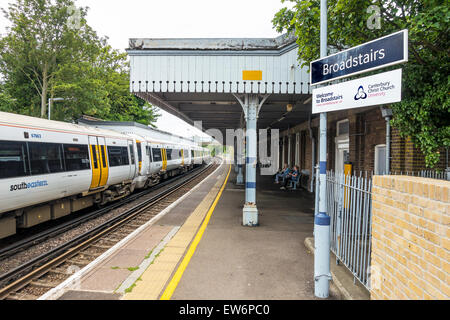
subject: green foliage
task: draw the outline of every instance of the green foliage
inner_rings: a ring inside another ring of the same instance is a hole
[[[403,136],[409,136],[424,154],[427,166],[432,168],[439,160],[439,149],[450,147],[449,83],[450,65],[449,33],[450,17],[448,1],[430,0],[392,0],[388,1],[350,0],[328,0],[328,46],[329,52],[339,51],[403,29],[409,29],[409,62],[403,66],[403,101],[392,105],[394,116],[392,124],[399,129]],[[304,66],[309,66],[309,62],[320,57],[320,0],[288,0],[296,4],[292,10],[283,8],[276,14],[272,22],[278,32],[287,31],[295,32],[298,38],[297,42],[299,46],[298,57]],[[370,5],[380,6],[381,29],[368,29],[367,22],[373,13],[366,11]]]
[[[66,100],[52,103],[52,119],[68,121],[75,119],[83,114],[109,120],[136,121],[145,124],[152,124],[158,117],[153,107],[129,92],[129,71],[126,54],[113,49],[108,44],[106,39],[98,37],[95,31],[90,28],[86,21],[87,8],[80,8],[80,18],[78,28],[71,28],[68,22],[73,16],[73,11],[69,8],[75,4],[72,0],[16,0],[4,13],[12,25],[6,36],[0,39],[0,73],[4,80],[0,102],[0,110],[35,116],[47,117],[47,99],[57,97]],[[9,96],[15,103],[7,103]]]

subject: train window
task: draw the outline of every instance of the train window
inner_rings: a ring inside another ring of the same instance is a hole
[[[65,163],[66,171],[77,171],[90,169],[90,164],[88,152],[88,145],[64,144],[63,146]]]
[[[131,163],[134,164],[135,164],[135,157],[134,153],[133,146],[132,144],[129,144],[129,147],[131,159]]]
[[[28,165],[27,150],[26,143],[22,142],[4,141],[0,141],[0,179],[5,178],[20,177],[25,176],[29,174]]]
[[[91,145],[92,159],[94,168],[97,169],[98,169],[97,154],[96,147],[95,145]]]
[[[128,165],[130,164],[128,152],[126,147],[122,147],[122,159],[123,165]],[[134,161],[134,153],[132,153],[132,158],[133,160]],[[133,161],[133,164],[135,163]]]
[[[137,143],[136,146],[137,144],[138,158],[138,162],[142,162],[142,156],[141,143]]]
[[[166,149],[167,160],[172,160],[172,149]]]
[[[193,159],[194,155],[194,150],[191,150],[191,156]]]
[[[32,175],[46,174],[51,173],[56,173],[65,171],[64,168],[62,152],[62,145],[60,144],[49,143],[29,142],[28,145],[29,149],[30,165]]]
[[[159,148],[152,148],[153,161],[156,162],[161,162],[162,160],[161,149]]]
[[[151,150],[150,146],[147,146],[146,148],[148,159],[149,157],[149,162],[151,163],[152,161]]]
[[[101,150],[101,153],[103,168],[106,168],[107,167],[106,158],[105,146],[103,145],[100,146]]]
[[[109,146],[107,147],[108,151],[109,165],[111,167],[115,167],[119,166],[130,165],[129,164],[128,152],[127,147]]]
[[[171,157],[170,155],[171,160],[175,160],[179,158],[179,150],[177,149],[171,149]]]

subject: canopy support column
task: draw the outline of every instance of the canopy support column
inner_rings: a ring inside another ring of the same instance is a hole
[[[246,178],[245,201],[243,212],[243,226],[259,226],[258,216],[258,212],[256,204],[256,178],[257,156],[257,121],[259,112],[263,104],[270,95],[261,96],[256,94],[246,94],[241,98],[235,94],[235,96],[240,103],[244,111],[246,123]]]

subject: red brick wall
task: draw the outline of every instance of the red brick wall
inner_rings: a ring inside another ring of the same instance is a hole
[[[371,107],[360,109],[354,109],[338,112],[332,112],[328,114],[327,133],[327,170],[335,169],[335,139],[337,130],[336,125],[339,120],[349,119],[349,146],[350,160],[353,165],[353,172],[357,174],[361,171],[366,171],[370,172],[374,171],[375,151],[375,145],[386,144],[386,121],[382,116],[379,107]],[[419,149],[417,149],[409,139],[401,138],[397,129],[391,127],[391,171],[401,172],[425,170],[425,166],[424,157]],[[304,157],[305,161],[299,161],[300,169],[308,169],[311,173],[311,140],[307,122],[303,122],[289,130],[289,134],[292,134],[293,146],[292,150],[295,151],[295,133],[302,132],[306,135],[306,153]],[[316,164],[319,160],[318,157],[319,143],[319,120],[318,117],[312,120],[312,125],[316,141]],[[445,163],[446,155],[445,150],[441,150],[441,160],[435,169],[445,169]],[[281,136],[287,135],[286,131],[280,133]],[[286,160],[287,158],[287,144],[286,146]],[[300,154],[299,159],[304,158]]]

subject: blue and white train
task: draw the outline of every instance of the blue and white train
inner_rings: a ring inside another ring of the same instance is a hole
[[[57,219],[96,204],[102,205],[127,196],[137,189],[143,189],[156,184],[167,177],[179,174],[211,160],[209,150],[198,146],[193,141],[133,123],[108,122],[83,120],[76,124],[54,121],[8,113],[0,112],[0,239],[15,234],[18,228],[28,228],[49,220]]]

